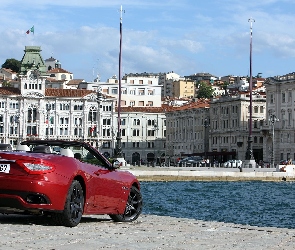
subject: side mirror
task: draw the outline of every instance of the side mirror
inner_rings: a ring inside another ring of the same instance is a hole
[[[122,163],[120,161],[116,160],[112,163],[112,167],[115,169],[117,169],[121,167]]]

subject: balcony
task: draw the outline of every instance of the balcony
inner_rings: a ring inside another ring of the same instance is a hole
[[[260,131],[263,135],[264,136],[269,136],[271,133],[271,129],[269,125],[264,125],[260,127]]]

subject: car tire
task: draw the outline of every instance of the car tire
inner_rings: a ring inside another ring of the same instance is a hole
[[[142,195],[138,189],[136,187],[132,186],[129,194],[125,209],[124,214],[114,214],[108,215],[116,222],[130,222],[135,220],[138,218],[142,211],[143,202],[142,201]]]
[[[62,213],[55,213],[51,216],[56,224],[61,225],[68,227],[73,227],[77,226],[80,222],[83,214],[84,202],[84,194],[83,189],[79,181],[75,180],[74,180],[71,185],[68,191],[65,204],[64,209]]]

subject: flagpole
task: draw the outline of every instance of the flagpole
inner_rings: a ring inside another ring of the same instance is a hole
[[[120,127],[121,119],[121,77],[121,73],[122,49],[122,17],[123,9],[122,11],[122,6],[121,4],[120,13],[120,41],[119,60],[119,76],[118,95],[118,102],[117,107],[118,111],[117,126],[118,130],[117,132],[117,136],[116,141],[117,139],[115,151],[115,156],[118,160],[118,158],[123,158],[121,143],[121,131]]]
[[[249,89],[250,100],[249,111],[249,122],[248,120],[249,129],[248,142],[245,159],[246,160],[245,165],[247,165],[249,167],[254,167],[255,169],[255,162],[253,154],[252,141],[253,143],[252,136],[252,93],[252,23],[256,21],[255,20],[251,18],[247,20],[250,22],[250,70]]]

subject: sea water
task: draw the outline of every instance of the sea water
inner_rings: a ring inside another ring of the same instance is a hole
[[[149,214],[196,219],[198,220],[213,221],[242,224],[247,225],[268,227],[295,228],[295,182],[263,182],[259,181],[231,182],[202,182],[192,181],[190,182],[141,182],[141,190],[143,195],[144,203],[143,214]]]

